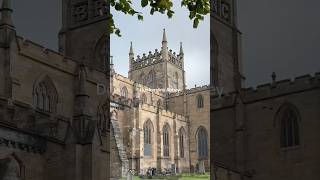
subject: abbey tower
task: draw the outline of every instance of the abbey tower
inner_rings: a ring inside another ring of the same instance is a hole
[[[168,49],[168,43],[166,33],[164,29],[163,31],[162,46],[160,52],[157,48],[153,54],[151,51],[146,55],[144,53],[142,57],[138,56],[135,59],[132,44],[131,45],[129,55],[129,65],[130,63],[129,72],[129,79],[136,81],[151,88],[161,88],[165,89],[169,88],[182,90],[185,89],[185,83],[184,60],[184,54],[182,44],[181,42],[180,46],[180,50],[179,54],[177,54]]]
[[[242,82],[244,78],[242,74],[242,67],[240,49],[240,32],[237,28],[236,4],[235,0],[214,0],[212,4],[211,4],[213,11],[211,15],[211,36],[210,34],[211,42],[211,55],[213,59],[211,62],[211,84],[224,89],[224,92],[228,92],[238,90],[242,87]]]
[[[109,39],[108,22],[108,17],[109,7],[105,0],[62,0],[62,27],[59,34],[59,52],[63,54],[67,57],[74,59],[92,68],[103,72],[106,71],[107,66],[107,60],[109,56],[109,47],[106,47],[107,43]]]

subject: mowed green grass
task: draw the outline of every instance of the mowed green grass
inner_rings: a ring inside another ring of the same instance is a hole
[[[210,174],[208,173],[209,174],[201,175],[197,175],[187,174],[181,175],[183,176],[177,179],[182,180],[210,180]]]
[[[201,175],[185,174],[178,176],[172,176],[162,177],[158,179],[151,179],[154,180],[165,180],[163,179],[170,180],[208,180],[210,179],[210,175],[209,174]],[[140,180],[142,179],[136,176],[132,179],[135,180]],[[147,179],[146,179],[144,180],[149,180]]]

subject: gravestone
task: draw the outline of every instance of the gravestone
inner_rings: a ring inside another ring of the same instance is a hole
[[[177,165],[173,164],[171,166],[171,172],[172,174],[176,174],[176,166]]]
[[[127,172],[126,179],[127,180],[132,180],[133,179],[132,175],[133,176],[130,170]]]
[[[199,161],[199,166],[198,173],[203,174],[205,174],[205,165],[203,160]]]

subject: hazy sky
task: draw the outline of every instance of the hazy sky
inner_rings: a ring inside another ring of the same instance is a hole
[[[247,79],[246,86],[270,82],[270,76],[273,70],[277,73],[279,79],[290,78],[301,75],[320,71],[320,21],[318,20],[320,13],[318,10],[320,6],[320,1],[316,0],[308,0],[304,1],[298,0],[242,0],[238,2],[239,29],[242,33],[242,46],[243,54],[244,72]],[[165,16],[145,17],[144,22],[139,22],[133,17],[129,17],[116,14],[117,25],[121,28],[123,37],[120,38],[112,37],[112,54],[115,58],[117,70],[122,74],[127,75],[128,65],[128,53],[130,41],[133,41],[135,56],[161,47],[162,29],[166,28],[168,37],[169,47],[178,53],[180,40],[184,43],[186,62],[187,82],[189,86],[204,84],[209,83],[209,21],[202,22],[197,30],[192,29],[192,22],[187,19],[186,10],[179,7],[174,18],[169,21]],[[57,49],[58,40],[57,35],[61,25],[61,5],[60,0],[12,0],[14,12],[14,22],[16,26],[18,34],[45,46],[53,49]]]
[[[245,75],[247,78],[246,86],[270,82],[272,72],[275,71],[277,75],[277,79],[284,79],[307,74],[313,74],[320,71],[320,20],[319,22],[320,13],[319,9],[320,5],[320,1],[316,0],[241,0],[238,2],[239,28],[243,33],[242,38],[243,44],[242,44],[244,68]]]
[[[183,46],[185,55],[185,60],[186,82],[189,88],[195,85],[207,85],[210,81],[210,69],[208,68],[210,65],[210,27],[209,14],[205,19],[205,21],[201,22],[198,28],[194,29],[192,26],[192,22],[188,17],[188,9],[180,7],[181,0],[174,0],[175,14],[171,20],[167,16],[158,13],[153,16],[149,15],[150,8],[145,9],[139,8],[137,10],[145,14],[144,21],[138,21],[136,17],[129,17],[121,13],[113,12],[115,16],[115,20],[122,33],[122,37],[118,38],[115,34],[111,36],[111,53],[114,57],[114,61],[116,69],[119,73],[127,76],[129,64],[128,56],[130,41],[133,42],[135,57],[138,55],[142,56],[145,52],[147,55],[149,51],[154,52],[155,49],[161,50],[162,34],[164,27],[166,31],[169,49],[172,49],[174,52],[179,53],[180,42],[183,42]]]

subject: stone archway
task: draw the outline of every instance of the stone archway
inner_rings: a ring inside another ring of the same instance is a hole
[[[21,160],[14,154],[11,155],[3,159],[0,159],[0,179],[3,180],[24,180],[25,178],[25,168]]]

